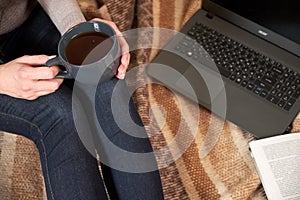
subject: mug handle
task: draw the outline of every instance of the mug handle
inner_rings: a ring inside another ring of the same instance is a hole
[[[50,59],[44,64],[49,67],[54,66],[56,65],[60,67],[64,67],[65,68],[63,64],[59,58],[58,56],[55,57]],[[69,74],[67,70],[62,70],[64,71],[61,71],[54,77],[58,78],[71,79],[73,78],[70,73]]]

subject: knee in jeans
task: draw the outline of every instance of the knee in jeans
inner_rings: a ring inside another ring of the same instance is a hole
[[[40,125],[44,131],[48,132],[51,130],[56,129],[60,130],[63,129],[67,129],[71,126],[73,126],[73,120],[72,109],[65,107],[61,105],[47,105],[40,114],[39,119],[40,120],[41,120]]]

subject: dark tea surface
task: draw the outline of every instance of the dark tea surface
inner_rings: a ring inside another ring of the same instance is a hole
[[[107,35],[103,33],[99,32],[88,32],[86,33],[82,33],[76,36],[70,40],[66,47],[65,52],[66,58],[68,62],[75,65],[90,64],[98,61],[106,55],[112,47],[113,45],[113,39],[111,38]]]

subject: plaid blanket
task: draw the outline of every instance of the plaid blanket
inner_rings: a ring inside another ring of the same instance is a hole
[[[206,110],[181,96],[174,94],[171,90],[153,82],[144,72],[144,67],[139,67],[135,76],[128,79],[129,85],[137,83],[141,86],[134,91],[134,100],[150,137],[151,142],[156,154],[160,169],[165,199],[175,200],[196,199],[225,199],[242,200],[249,199],[262,200],[266,198],[253,162],[248,149],[248,142],[253,139],[251,135],[229,122],[224,122]],[[136,28],[149,27],[159,27],[178,31],[186,21],[201,5],[201,0],[77,0],[87,20],[96,17],[114,21],[122,32]],[[38,153],[33,143],[25,138],[8,133],[1,132],[0,137],[0,199],[45,199],[45,190]],[[149,62],[157,55],[157,49],[146,48],[148,49],[138,49],[131,52],[132,57],[129,71]],[[300,115],[294,122],[293,132],[300,132]],[[161,38],[153,37],[151,42],[155,43],[166,42]],[[159,129],[154,126],[162,124]],[[177,152],[182,152],[178,157]],[[154,129],[157,131],[152,135]],[[186,140],[190,143],[185,144]]]

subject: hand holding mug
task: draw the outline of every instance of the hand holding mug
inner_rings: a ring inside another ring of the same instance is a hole
[[[62,37],[58,45],[58,56],[46,62],[47,66],[59,65],[65,68],[57,77],[66,78],[76,78],[79,71],[89,74],[85,79],[89,79],[97,73],[101,75],[101,80],[106,80],[111,78],[115,75],[119,78],[124,78],[125,73],[129,63],[130,56],[128,50],[128,46],[124,38],[120,37],[121,33],[117,28],[114,23],[97,19],[92,21],[84,22],[77,25],[68,30]],[[108,25],[109,22],[112,25]]]
[[[114,22],[101,19],[97,18],[95,18],[91,20],[94,21],[100,21],[106,23],[112,27],[116,33],[117,38],[119,42],[121,50],[121,60],[120,65],[117,72],[116,77],[120,79],[124,79],[128,66],[130,61],[130,57],[129,48],[128,44],[124,38],[123,35],[118,28]]]
[[[32,100],[36,99],[41,96],[49,94],[57,90],[63,81],[62,79],[56,79],[55,77],[59,72],[59,68],[56,66],[50,67],[43,66],[46,61],[51,57],[44,55],[36,55],[34,56],[24,56],[11,61],[0,66],[0,76],[1,80],[0,85],[0,93],[8,95],[17,98]]]

